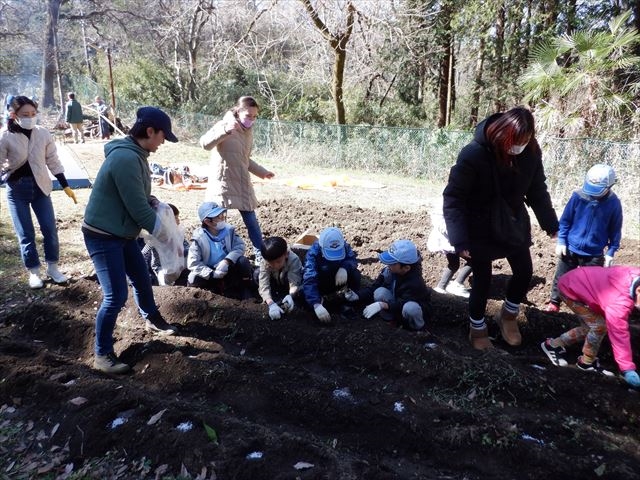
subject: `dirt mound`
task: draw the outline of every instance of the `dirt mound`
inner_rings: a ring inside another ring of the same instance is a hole
[[[119,318],[116,330],[116,351],[135,368],[130,375],[112,377],[91,370],[95,310],[102,299],[98,284],[89,278],[77,279],[67,287],[51,286],[28,302],[15,302],[0,331],[2,445],[0,466],[6,478],[66,478],[83,473],[85,478],[160,478],[277,479],[435,479],[640,478],[640,405],[638,393],[627,389],[620,380],[551,366],[538,347],[543,339],[563,331],[576,320],[568,313],[548,314],[540,310],[548,296],[555,266],[548,239],[538,231],[532,251],[535,275],[521,321],[524,345],[514,350],[496,339],[497,350],[483,354],[468,346],[465,300],[433,293],[434,318],[428,323],[428,332],[413,333],[354,314],[336,315],[332,326],[319,326],[312,314],[300,307],[279,321],[270,321],[266,308],[255,301],[237,301],[189,287],[155,287],[156,299],[165,318],[181,327],[178,337],[157,337],[146,331],[131,298]],[[376,254],[402,236],[418,241],[424,255],[424,277],[433,287],[440,275],[445,259],[427,252],[424,245],[430,226],[428,215],[402,211],[385,212],[346,205],[334,206],[308,201],[303,208],[292,200],[274,200],[261,203],[258,213],[265,235],[278,234],[291,240],[308,228],[317,231],[333,222],[341,227],[360,259],[365,282],[375,278],[380,268]],[[496,262],[489,313],[497,312],[510,271],[506,262]],[[639,243],[626,240],[616,262],[633,263]],[[616,370],[607,341],[600,354],[605,367]],[[632,326],[632,342],[638,352],[639,334],[636,317]]]

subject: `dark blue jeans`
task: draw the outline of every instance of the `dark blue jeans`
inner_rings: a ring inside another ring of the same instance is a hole
[[[263,243],[263,239],[261,229],[256,216],[255,211],[239,211],[240,214],[247,229],[249,238],[251,242],[254,247],[254,252],[259,252],[261,247]]]
[[[27,269],[35,268],[41,266],[35,240],[35,230],[31,215],[32,208],[38,221],[43,238],[45,258],[47,262],[57,263],[59,259],[59,243],[53,207],[50,196],[45,195],[38,186],[33,177],[22,177],[16,180],[7,182],[7,198],[11,217],[20,246],[22,261]]]
[[[85,244],[92,260],[103,294],[103,299],[96,316],[96,328],[95,351],[96,355],[104,355],[113,352],[113,334],[118,314],[126,302],[128,295],[128,277],[132,286],[134,298],[141,314],[145,319],[158,313],[158,309],[155,303],[152,287],[145,260],[135,239],[126,239],[115,237],[96,236],[83,232]]]

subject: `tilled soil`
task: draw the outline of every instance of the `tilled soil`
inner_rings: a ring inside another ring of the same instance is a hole
[[[532,250],[535,274],[520,323],[524,341],[520,348],[509,348],[497,337],[495,323],[489,321],[497,349],[483,354],[468,345],[465,299],[432,293],[434,315],[425,332],[409,332],[379,320],[335,314],[331,326],[319,325],[312,314],[301,307],[277,322],[269,319],[266,307],[255,301],[238,301],[189,287],[155,287],[156,300],[165,319],[180,326],[178,337],[159,337],[146,332],[131,298],[121,313],[115,333],[117,354],[134,368],[130,375],[110,376],[91,370],[95,311],[102,298],[98,283],[90,277],[77,277],[66,287],[50,285],[36,296],[28,293],[4,310],[0,332],[1,478],[140,478],[263,479],[533,479],[640,478],[640,397],[620,380],[551,365],[539,348],[540,342],[577,323],[567,310],[552,315],[543,311],[555,267],[552,241],[537,229]],[[375,278],[381,268],[376,255],[397,238],[411,238],[422,248],[425,281],[435,286],[446,260],[425,250],[430,224],[428,214],[414,211],[384,210],[282,198],[263,201],[257,211],[265,235],[278,234],[292,241],[307,228],[315,231],[332,224],[339,225],[360,259],[365,282]],[[496,262],[488,315],[497,313],[510,271],[504,260]],[[615,261],[620,264],[638,262],[639,242],[626,240]],[[599,355],[604,366],[617,372],[607,340]],[[630,323],[636,363],[640,337],[637,314]],[[80,219],[63,223],[63,229],[77,229]]]

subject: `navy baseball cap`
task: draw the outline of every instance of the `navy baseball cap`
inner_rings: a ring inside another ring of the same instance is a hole
[[[172,132],[171,125],[171,121],[168,115],[158,108],[149,106],[145,107],[141,107],[137,112],[136,123],[142,123],[143,125],[151,127],[157,130],[162,130],[167,141],[174,143],[178,142],[177,137]]]

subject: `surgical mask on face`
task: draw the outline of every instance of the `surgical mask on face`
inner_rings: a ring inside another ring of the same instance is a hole
[[[523,144],[525,145],[514,145],[510,148],[509,153],[509,154],[513,155],[517,155],[521,154],[524,150],[526,148],[527,144]]]
[[[227,227],[227,223],[223,221],[218,221],[215,226],[216,230],[220,231],[226,228]]]
[[[19,126],[24,129],[29,130],[33,129],[36,125],[37,121],[37,117],[33,116],[35,117],[16,117],[16,121]]]
[[[241,124],[246,128],[250,128],[253,124],[254,122],[255,121],[247,118],[243,120],[242,119]]]

